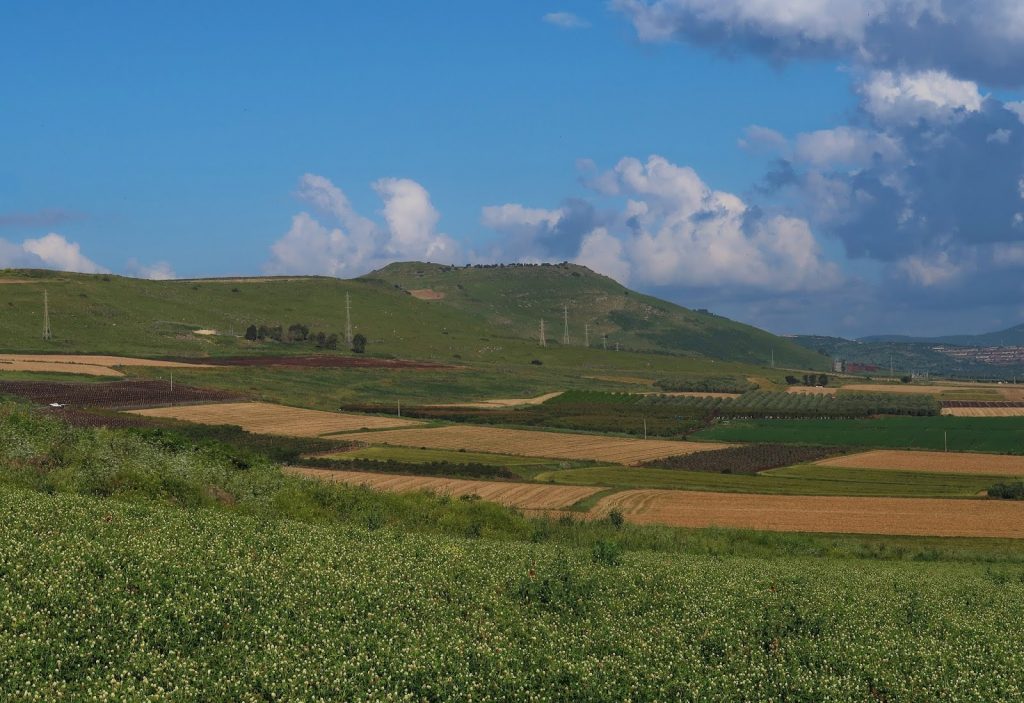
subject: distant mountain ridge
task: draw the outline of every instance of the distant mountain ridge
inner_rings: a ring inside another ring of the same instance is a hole
[[[862,337],[857,340],[863,342],[891,342],[978,347],[1024,346],[1024,324],[1020,324],[1000,331],[973,335],[950,335],[931,337],[919,337],[899,335],[877,335]]]

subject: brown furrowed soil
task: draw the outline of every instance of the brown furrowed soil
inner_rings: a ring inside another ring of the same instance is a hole
[[[417,421],[379,416],[327,412],[259,402],[244,402],[157,408],[134,411],[138,415],[150,417],[169,418],[202,424],[217,425],[236,425],[252,433],[303,437],[309,437],[368,429],[403,427],[422,424]]]
[[[78,408],[89,407],[113,409],[143,408],[184,403],[221,402],[236,400],[241,396],[236,393],[226,391],[193,387],[159,380],[143,381],[84,382],[42,381],[0,381],[0,394],[8,394],[24,398],[39,404],[61,403]]]
[[[834,467],[955,474],[972,474],[994,476],[1024,476],[1024,456],[1008,456],[973,453],[917,451],[903,450],[878,450],[859,453],[818,461],[818,465]]]
[[[568,433],[521,430],[465,425],[356,434],[345,438],[375,444],[388,444],[401,446],[489,452],[502,454],[576,460],[582,459],[632,465],[664,457],[724,448],[728,444],[661,440],[648,440]]]
[[[443,300],[447,295],[443,292],[437,291],[427,288],[429,289],[417,289],[409,290],[409,292],[413,297],[421,300],[432,301]]]
[[[598,487],[564,486],[494,481],[479,481],[363,472],[341,471],[300,467],[286,467],[285,473],[319,480],[367,486],[376,490],[395,492],[427,491],[452,496],[476,495],[482,499],[525,510],[562,510],[587,497],[605,489]]]
[[[26,372],[75,374],[102,377],[124,377],[123,373],[110,367],[87,364],[75,364],[34,361],[9,361],[0,359],[0,372]]]
[[[382,359],[373,357],[330,355],[268,355],[262,356],[228,357],[204,359],[207,363],[216,366],[271,367],[323,368],[381,368],[433,370],[442,369],[455,369],[459,367],[429,362],[412,361],[397,359]]]
[[[964,537],[1024,538],[1024,502],[972,499],[945,499],[799,496],[695,492],[666,490],[627,490],[602,498],[591,511],[598,518],[615,509],[621,510],[629,522],[686,527],[718,527],[778,531]]]

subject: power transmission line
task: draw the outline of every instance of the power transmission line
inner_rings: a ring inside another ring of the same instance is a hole
[[[44,310],[43,333],[43,341],[50,341],[52,338],[52,332],[50,324],[48,301],[48,292],[44,290]]]
[[[351,322],[350,295],[346,292],[346,331],[345,329],[346,342],[348,345],[352,345],[353,338]]]
[[[568,319],[567,306],[563,306],[564,318],[564,329],[563,343],[566,347],[569,345],[569,336]]]
[[[585,322],[585,347],[589,347],[589,324]]]

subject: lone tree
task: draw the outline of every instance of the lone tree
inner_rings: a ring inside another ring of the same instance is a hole
[[[258,337],[258,328],[254,325],[250,325],[246,330],[245,335],[245,339],[251,341],[256,341]]]
[[[354,334],[352,341],[352,352],[361,354],[365,352],[367,340],[365,336],[361,333]]]

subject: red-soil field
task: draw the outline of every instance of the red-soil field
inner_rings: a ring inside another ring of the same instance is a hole
[[[637,489],[618,492],[601,499],[591,512],[600,517],[618,508],[630,522],[686,527],[720,527],[775,531],[873,534],[954,537],[1024,538],[1024,501],[1005,501],[982,499],[953,499],[766,495]]]
[[[221,366],[264,367],[332,368],[380,368],[422,370],[453,369],[458,367],[436,363],[395,359],[384,359],[369,357],[321,355],[299,355],[295,356],[275,355],[273,356],[256,356],[213,358],[201,360],[207,364]]]
[[[61,403],[76,407],[98,407],[114,409],[126,409],[185,403],[211,402],[238,399],[237,393],[174,384],[172,389],[168,381],[157,380],[89,383],[34,381],[0,381],[0,394],[14,395],[41,404]]]

